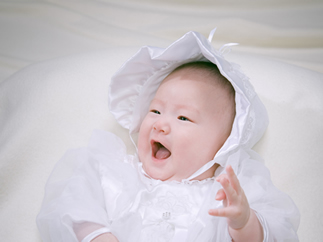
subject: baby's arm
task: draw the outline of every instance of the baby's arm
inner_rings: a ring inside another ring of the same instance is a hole
[[[210,209],[209,214],[213,216],[226,217],[229,227],[229,232],[234,242],[245,241],[255,242],[258,241],[260,242],[263,241],[263,232],[262,227],[254,211],[250,209],[248,201],[245,195],[243,190],[240,185],[239,181],[233,170],[229,164],[226,169],[227,174],[223,174],[215,179],[222,184],[223,189],[220,189],[216,195],[215,200],[223,200],[224,208],[214,209]]]
[[[102,234],[93,239],[91,242],[119,242],[118,240],[113,234],[109,233],[104,233],[106,234]]]
[[[95,223],[88,222],[85,222],[81,223],[77,223],[73,225],[73,229],[76,236],[78,240],[79,241],[104,242],[118,242],[117,238],[111,233],[103,226]]]

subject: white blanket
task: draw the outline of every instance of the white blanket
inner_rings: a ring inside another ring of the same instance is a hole
[[[271,172],[274,184],[293,198],[301,213],[301,224],[298,232],[300,241],[320,241],[323,236],[322,224],[323,210],[320,203],[322,198],[323,143],[323,3],[319,0],[273,0],[269,1],[243,0],[211,1],[155,0],[151,1],[99,0],[49,0],[0,1],[0,200],[0,241],[40,241],[35,221],[42,200],[45,183],[54,165],[64,153],[66,149],[86,145],[94,128],[109,130],[119,135],[126,142],[129,154],[135,152],[126,133],[112,118],[107,105],[107,90],[110,78],[120,65],[143,45],[166,46],[190,30],[198,31],[207,36],[210,30],[217,27],[213,42],[215,48],[219,48],[230,41],[241,43],[225,56],[242,66],[268,110],[270,124],[265,136],[256,146],[256,150],[262,155]]]

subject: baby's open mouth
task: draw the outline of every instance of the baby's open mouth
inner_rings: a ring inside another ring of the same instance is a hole
[[[158,142],[152,141],[152,150],[153,156],[157,159],[168,159],[166,158],[170,157],[171,153],[169,150],[160,143]]]

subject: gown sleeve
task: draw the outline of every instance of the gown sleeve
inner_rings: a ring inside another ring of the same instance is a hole
[[[102,170],[111,163],[122,162],[126,153],[125,147],[122,141],[112,134],[101,131],[96,131],[92,137],[89,146],[85,148],[81,148],[68,151],[56,165],[45,187],[45,194],[42,206],[36,220],[43,241],[65,241],[90,241],[95,237],[103,233],[110,232],[111,219],[109,216],[112,212],[106,207],[105,196],[101,183],[102,179]],[[109,196],[113,199],[113,190]],[[116,192],[119,187],[115,187]]]
[[[298,241],[297,230],[299,225],[300,217],[299,211],[295,204],[289,196],[278,189],[274,186],[271,180],[269,171],[259,159],[261,158],[254,152],[250,150],[249,152],[241,151],[236,154],[239,158],[240,162],[235,162],[237,159],[230,157],[229,162],[233,160],[232,164],[242,187],[248,199],[250,208],[254,210],[263,228],[264,234],[264,242],[289,241]]]

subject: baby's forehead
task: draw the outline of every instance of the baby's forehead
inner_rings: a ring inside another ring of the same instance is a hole
[[[183,92],[187,83],[181,83],[181,80],[190,80],[191,82],[197,84],[192,86],[200,90],[204,100],[211,102],[211,106],[208,105],[209,108],[214,109],[224,109],[220,112],[234,112],[235,108],[235,91],[233,87],[229,81],[221,74],[216,66],[212,63],[211,65],[206,68],[199,66],[192,65],[184,66],[171,72],[163,81],[161,85],[168,82],[168,90],[172,89],[173,85],[183,85]]]
[[[161,97],[165,99],[169,99],[169,93],[173,93],[176,92],[176,95],[182,97],[180,100],[185,101],[189,101],[192,99],[206,100],[211,102],[220,99],[226,100],[230,100],[231,98],[230,92],[222,85],[211,75],[206,75],[199,70],[185,69],[181,69],[181,70],[174,72],[163,80],[154,97],[154,99],[157,97]],[[170,102],[173,100],[168,100],[166,101]]]

